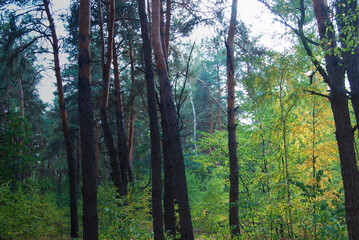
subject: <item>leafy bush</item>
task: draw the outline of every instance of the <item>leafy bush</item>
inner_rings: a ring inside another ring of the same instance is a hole
[[[46,192],[44,194],[39,187],[35,185],[20,184],[16,187],[16,191],[11,189],[10,184],[4,184],[0,186],[0,236],[4,239],[27,239],[54,238],[58,239],[69,231],[65,219],[65,210],[57,208],[55,194]]]

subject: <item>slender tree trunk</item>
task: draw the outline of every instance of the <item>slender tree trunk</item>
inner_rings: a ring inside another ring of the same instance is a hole
[[[93,109],[93,105],[91,97],[91,73],[90,36],[90,15],[91,7],[89,0],[80,0],[79,15],[79,55],[78,59],[79,69],[78,106],[79,110],[80,134],[81,140],[82,166],[83,182],[82,188],[83,202],[83,239],[90,240],[98,238],[98,225],[97,202],[97,184],[96,169],[94,129]]]
[[[59,99],[59,105],[63,131],[66,148],[68,164],[69,173],[70,191],[70,201],[71,223],[71,237],[76,238],[78,237],[78,216],[77,197],[76,186],[77,188],[76,177],[76,170],[74,154],[73,145],[72,145],[67,114],[65,107],[65,101],[62,80],[60,65],[59,54],[59,50],[58,41],[53,18],[49,8],[49,1],[43,0],[47,17],[50,24],[50,28],[51,32],[53,53],[54,58],[56,81],[57,79],[57,88]]]
[[[166,0],[166,18],[164,38],[165,38],[165,51],[164,53],[166,61],[168,60],[169,52],[169,46],[170,34],[171,16],[172,0]]]
[[[148,109],[150,123],[151,139],[152,186],[152,204],[153,226],[154,236],[155,240],[160,240],[164,239],[163,222],[162,197],[161,165],[160,133],[158,126],[156,95],[154,80],[154,75],[152,65],[152,49],[148,29],[148,25],[145,7],[145,0],[138,0],[140,20],[141,22],[141,30],[143,43],[146,77],[146,78]]]
[[[129,160],[130,164],[129,169],[132,169],[132,165],[133,159],[132,154],[133,156],[133,148],[134,128],[134,105],[135,97],[134,84],[135,80],[134,69],[134,65],[133,50],[131,40],[129,42],[129,49],[130,65],[131,85],[132,86],[131,90],[131,94],[130,113],[129,129],[128,133],[129,137],[128,136]]]
[[[157,72],[160,83],[161,107],[163,108],[162,115],[163,137],[164,147],[166,147],[169,154],[168,159],[173,163],[174,169],[174,176],[176,180],[175,184],[176,192],[176,198],[178,202],[181,229],[180,231],[182,239],[190,240],[194,239],[189,205],[185,169],[184,161],[180,137],[177,117],[168,74],[166,60],[164,56],[161,40],[160,29],[160,0],[152,0],[152,43],[154,51],[156,64],[157,64]]]
[[[123,185],[125,190],[127,190],[129,172],[133,173],[130,169],[129,152],[127,137],[125,127],[123,109],[122,94],[120,78],[119,68],[117,55],[115,45],[114,43],[113,57],[114,75],[115,90],[116,104],[117,107],[116,112],[117,127],[118,135],[118,155],[120,162],[121,174]],[[130,179],[132,179],[132,175],[130,175]]]
[[[313,0],[314,10],[318,25],[320,38],[323,44],[323,48],[326,52],[325,56],[327,76],[326,76],[325,80],[330,87],[330,97],[329,97],[333,113],[336,130],[336,136],[339,152],[345,199],[346,219],[349,239],[359,239],[359,174],[354,146],[354,133],[352,128],[348,104],[348,98],[346,94],[344,74],[345,70],[338,57],[334,55],[333,51],[329,51],[336,47],[335,37],[333,27],[330,23],[330,15],[326,0]]]
[[[227,55],[227,89],[228,93],[227,98],[228,124],[228,144],[229,154],[230,176],[230,185],[229,208],[229,223],[231,231],[232,236],[240,235],[240,231],[238,211],[238,197],[239,191],[238,168],[237,149],[236,134],[235,103],[235,88],[234,69],[234,53],[233,46],[236,27],[237,4],[237,0],[232,0],[232,8],[230,24],[228,36],[226,43]]]
[[[197,126],[196,119],[197,119],[195,107],[193,99],[193,94],[191,90],[190,96],[190,100],[192,108],[193,114],[193,135],[194,149],[196,156],[197,154],[197,150],[196,137],[197,131],[196,133],[197,129],[196,131]]]
[[[313,189],[313,203],[314,201],[313,208],[313,221],[314,229],[313,233],[314,235],[314,239],[317,239],[317,224],[316,207],[316,203],[315,205],[316,199],[316,195],[317,183],[318,185],[316,178],[316,157],[315,153],[316,139],[316,107],[315,109],[316,103],[316,99],[314,94],[313,96],[312,105],[313,103],[312,112],[312,175],[314,184]]]
[[[79,184],[81,181],[80,167],[81,157],[81,145],[80,136],[78,136],[77,139],[76,154],[75,163],[76,179],[76,187],[78,190]]]
[[[99,173],[99,169],[98,164],[99,166],[99,132],[98,119],[96,116],[95,121],[95,145],[96,161],[96,173],[98,179]]]
[[[284,112],[283,93],[283,74],[282,74],[280,82],[280,101],[281,119],[283,127],[282,130],[282,135],[284,154],[284,167],[285,171],[286,189],[287,199],[288,209],[289,229],[288,233],[289,237],[289,239],[292,239],[293,232],[292,221],[291,201],[290,188],[289,176],[288,159],[287,138],[287,120]]]
[[[18,77],[17,82],[18,80],[19,94],[20,108],[22,120],[21,121],[21,128],[24,129],[24,121],[25,115],[24,102],[24,98],[22,82],[20,77]],[[19,170],[20,164],[20,160],[22,153],[21,147],[23,144],[23,139],[20,139],[19,143],[20,149],[18,156],[15,160],[16,167],[14,173],[16,179],[18,180],[22,180],[23,178],[23,176],[21,176]],[[11,140],[14,142],[14,139]]]
[[[211,101],[211,99],[209,100],[210,114],[210,134],[213,134],[214,130],[214,126],[213,115],[213,109]],[[212,145],[209,149],[210,153],[211,155],[213,151],[213,149]]]
[[[218,91],[218,98],[217,100],[219,104],[221,100],[221,92],[220,81],[219,68],[219,64],[217,64],[217,75],[218,73],[217,77]],[[220,110],[218,105],[217,107],[217,115],[218,131],[220,132],[222,131],[221,127]]]
[[[21,112],[21,116],[24,120],[25,116],[24,101],[24,95],[23,90],[22,81],[20,77],[18,77],[19,92],[20,108]]]
[[[117,189],[119,193],[124,195],[127,194],[127,184],[125,187],[122,180],[121,175],[120,166],[114,141],[111,130],[109,118],[107,112],[108,108],[108,104],[110,83],[110,71],[113,53],[112,54],[113,48],[114,23],[115,15],[115,5],[114,0],[110,1],[109,11],[108,36],[106,58],[105,55],[105,48],[104,44],[105,42],[104,37],[101,4],[98,0],[98,5],[100,24],[101,34],[101,51],[102,55],[101,59],[103,68],[102,69],[102,93],[100,110],[101,112],[101,123],[108,152],[110,159],[111,168],[112,172],[112,178]]]

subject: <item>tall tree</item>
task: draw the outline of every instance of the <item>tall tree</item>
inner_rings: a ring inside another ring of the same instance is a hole
[[[118,157],[114,141],[111,130],[110,125],[108,114],[108,105],[110,85],[110,72],[113,54],[114,29],[115,15],[115,4],[114,0],[109,1],[109,15],[108,30],[107,51],[106,58],[105,55],[105,46],[104,31],[102,19],[101,1],[98,1],[98,5],[100,24],[101,45],[102,85],[102,93],[100,111],[101,109],[101,123],[108,152],[110,159],[112,173],[112,177],[115,185],[120,193],[126,195],[127,193],[127,177],[121,177],[120,165],[118,159]]]
[[[148,111],[150,123],[151,141],[152,184],[152,206],[153,226],[154,236],[156,240],[164,239],[163,222],[162,197],[161,163],[160,133],[159,131],[158,124],[156,94],[154,80],[154,76],[152,64],[152,49],[149,35],[147,18],[145,0],[138,0],[138,6],[141,25],[141,31],[143,43],[143,49],[145,64],[145,74],[147,90]]]
[[[59,51],[58,40],[54,22],[49,6],[49,1],[43,0],[43,2],[49,23],[49,27],[51,31],[53,54],[54,58],[55,70],[59,103],[60,112],[65,143],[67,155],[69,173],[70,191],[70,198],[71,220],[71,237],[76,238],[78,237],[78,215],[76,185],[77,187],[76,176],[76,171],[74,153],[73,146],[71,140],[69,125],[65,104],[64,90],[63,90],[61,70],[60,68]]]
[[[231,16],[229,29],[227,41],[225,43],[227,51],[227,101],[228,123],[228,144],[229,154],[230,176],[230,185],[229,208],[229,223],[231,230],[231,235],[239,235],[240,231],[238,211],[238,197],[239,191],[238,168],[237,150],[236,129],[236,120],[235,116],[236,112],[235,105],[235,82],[234,73],[235,69],[234,62],[234,52],[233,48],[234,42],[234,38],[236,30],[236,26],[237,20],[236,21],[237,9],[237,0],[233,0],[232,3]]]
[[[178,203],[180,220],[180,228],[181,238],[190,240],[194,238],[188,198],[187,186],[183,153],[180,138],[177,116],[170,84],[166,61],[161,39],[160,28],[161,15],[160,12],[160,0],[152,0],[152,27],[151,31],[152,37],[152,42],[160,85],[161,106],[163,109],[161,113],[163,136],[163,144],[164,148],[167,148],[168,157],[167,161],[173,162],[176,194],[176,198]]]
[[[341,165],[341,171],[343,180],[345,199],[346,218],[348,230],[349,239],[359,239],[359,174],[354,146],[354,133],[351,124],[348,102],[348,98],[345,86],[345,68],[339,57],[334,51],[337,46],[335,36],[334,27],[331,22],[329,8],[325,0],[313,0],[314,11],[319,31],[319,35],[322,43],[322,47],[325,51],[325,69],[318,69],[323,76],[324,80],[330,87],[330,94],[329,98],[334,117],[336,132],[336,137],[338,145]]]
[[[91,97],[91,65],[90,42],[90,17],[91,7],[90,0],[80,0],[79,13],[79,32],[78,61],[79,69],[78,102],[79,114],[82,161],[82,173],[83,183],[82,187],[83,201],[83,239],[98,239],[98,225],[97,202],[97,187],[96,164],[94,128],[93,104]]]

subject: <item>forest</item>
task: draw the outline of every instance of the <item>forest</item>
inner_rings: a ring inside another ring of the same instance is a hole
[[[272,18],[273,34],[277,25],[281,27],[275,41],[253,33],[255,26],[247,25],[238,12],[238,0],[176,0],[73,0],[64,12],[53,7],[61,0],[0,0],[0,240],[23,239],[183,239],[359,239],[359,195],[358,146],[359,128],[359,9],[357,0],[255,0]],[[42,101],[39,87],[43,81],[57,82],[53,103]],[[54,73],[52,79],[48,81],[48,72]]]

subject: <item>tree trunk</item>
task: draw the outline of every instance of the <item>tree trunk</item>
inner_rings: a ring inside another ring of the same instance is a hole
[[[168,123],[164,119],[165,114],[163,108],[162,103],[160,107],[161,117],[161,123],[163,136],[162,143],[163,147],[164,169],[164,194],[163,198],[164,208],[164,219],[165,229],[174,239],[176,236],[176,228],[175,205],[175,187],[174,168],[174,164],[171,158],[171,154],[169,149],[168,142],[164,141],[165,131],[164,129],[167,129],[166,124]]]
[[[134,103],[135,99],[134,82],[135,82],[134,75],[134,62],[132,44],[130,38],[129,40],[129,49],[130,65],[131,85],[131,90],[130,115],[129,128],[128,135],[129,135],[128,139],[129,159],[130,164],[129,166],[129,170],[133,169],[132,168],[133,157],[132,159],[133,152],[133,148],[134,128]]]
[[[125,187],[122,180],[121,175],[120,166],[114,141],[111,130],[110,123],[107,112],[108,104],[109,93],[110,83],[110,71],[112,58],[113,44],[114,27],[115,11],[115,5],[114,0],[110,0],[109,13],[108,34],[107,49],[106,60],[105,57],[105,48],[104,44],[105,42],[104,37],[102,17],[101,11],[101,4],[99,0],[98,4],[99,16],[100,21],[101,37],[101,51],[102,55],[101,59],[102,67],[102,93],[100,111],[101,109],[101,123],[108,152],[110,159],[111,168],[112,174],[112,178],[117,189],[120,194],[127,194],[127,184]]]
[[[230,176],[230,185],[229,208],[229,223],[231,231],[232,236],[240,235],[240,231],[238,211],[238,198],[239,190],[237,149],[236,134],[235,103],[235,94],[234,63],[234,53],[233,46],[236,27],[237,4],[237,0],[232,0],[232,6],[231,17],[228,36],[226,43],[227,55],[227,89],[228,93],[227,98],[228,126],[228,144],[229,154]]]
[[[193,94],[191,90],[190,96],[190,100],[192,108],[193,114],[193,137],[194,149],[196,156],[197,154],[197,145],[196,143],[197,125],[196,121],[197,119],[195,107],[193,99]]]
[[[54,58],[56,81],[57,79],[57,88],[59,99],[59,105],[65,142],[67,155],[69,173],[70,191],[70,201],[71,223],[71,238],[78,238],[78,216],[77,197],[76,186],[77,188],[76,177],[76,170],[74,154],[73,145],[72,145],[67,114],[65,107],[65,103],[61,72],[60,68],[59,51],[58,41],[53,18],[49,8],[49,1],[43,0],[47,17],[50,24],[50,28],[51,32],[53,53]]]
[[[114,78],[115,87],[116,107],[116,116],[118,136],[118,155],[120,162],[121,175],[124,188],[127,195],[127,189],[129,172],[131,172],[130,168],[129,155],[129,151],[126,132],[125,129],[123,110],[122,94],[119,69],[117,55],[115,46],[115,42],[113,45],[114,48],[113,53]],[[131,180],[132,174],[130,178]]]
[[[316,159],[317,157],[315,153],[316,141],[316,100],[315,95],[313,95],[312,104],[313,104],[312,109],[312,175],[314,184],[313,187],[313,215],[312,213],[314,229],[313,231],[314,239],[317,239],[317,221],[316,206],[315,201],[316,203],[316,194],[317,186],[319,183],[316,179]]]
[[[169,153],[168,160],[173,163],[174,171],[176,193],[176,197],[178,202],[181,229],[180,231],[182,239],[190,240],[194,239],[188,198],[186,178],[184,161],[182,149],[176,112],[169,79],[166,62],[163,51],[160,32],[160,0],[152,0],[152,41],[157,67],[157,72],[160,83],[161,106],[163,109],[162,115],[163,137],[164,147],[166,146],[168,153]]]
[[[99,130],[98,121],[98,117],[95,117],[95,146],[96,162],[96,174],[98,179],[99,175],[99,167],[98,169],[99,163]]]
[[[211,99],[209,99],[210,115],[210,134],[213,134],[214,128],[213,113],[213,109]],[[211,145],[209,149],[210,155],[212,155],[213,149],[213,148]]]
[[[98,225],[97,202],[97,184],[96,169],[95,148],[93,110],[93,105],[91,97],[91,73],[90,36],[90,0],[80,0],[79,15],[79,56],[78,58],[79,70],[78,105],[79,111],[80,135],[81,139],[82,167],[83,183],[82,187],[83,201],[83,239],[90,240],[98,238]]]
[[[345,78],[344,76],[345,70],[338,57],[334,55],[333,51],[329,51],[336,47],[336,43],[327,3],[325,0],[313,0],[314,10],[318,25],[320,38],[322,42],[323,48],[326,52],[325,56],[326,66],[326,70],[328,74],[326,81],[330,87],[330,98],[331,107],[333,112],[336,130],[336,136],[339,152],[344,189],[345,199],[346,219],[349,239],[359,239],[359,174],[354,147],[354,134],[352,129],[347,96],[345,86]]]
[[[163,199],[164,203],[164,222],[166,231],[174,238],[176,237],[176,227],[175,204],[176,195],[175,191],[174,164],[171,158],[171,151],[169,150],[169,146],[167,142],[163,141],[162,143],[163,147],[164,169],[164,195]],[[160,34],[162,51],[164,56],[165,61],[168,75],[168,52],[166,40],[165,35],[166,28],[164,20],[163,3],[164,2],[160,1]],[[163,103],[161,104],[160,108],[162,129],[163,135],[168,123],[164,119],[166,115],[164,111]]]
[[[218,91],[218,98],[217,100],[220,104],[221,98],[221,92],[220,81],[219,68],[219,64],[217,64],[217,75],[218,73],[217,77]],[[221,127],[220,110],[218,105],[217,107],[217,115],[218,131],[220,132],[222,131]]]
[[[143,48],[145,64],[146,80],[147,92],[148,110],[150,123],[151,141],[152,184],[152,208],[153,222],[154,240],[160,240],[164,239],[163,222],[162,197],[161,165],[160,133],[158,127],[157,105],[156,100],[156,94],[154,80],[154,75],[152,65],[152,49],[148,29],[148,25],[145,7],[145,0],[138,0],[140,20],[141,22],[141,29],[143,44]]]
[[[284,172],[286,183],[286,189],[288,209],[288,215],[289,225],[288,236],[291,240],[293,235],[292,216],[291,204],[290,183],[289,173],[288,158],[287,137],[287,121],[284,110],[283,95],[283,73],[280,80],[280,103],[281,119],[283,127],[282,130],[282,136],[284,153],[284,157],[281,158],[284,159],[284,166],[285,174]]]
[[[169,50],[170,31],[171,18],[171,14],[172,2],[171,0],[166,0],[166,18],[164,38],[165,38],[165,51],[164,53],[166,61],[168,60]]]
[[[23,90],[22,81],[20,77],[18,77],[19,92],[20,108],[21,112],[21,116],[24,120],[25,116],[24,101],[24,95]]]

